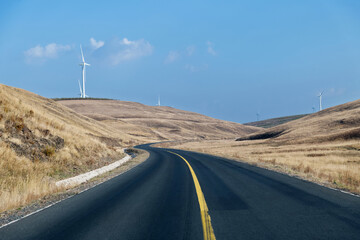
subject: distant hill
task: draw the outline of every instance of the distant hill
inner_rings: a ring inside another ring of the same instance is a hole
[[[196,113],[177,109],[171,107],[161,106],[148,106],[140,103],[114,100],[95,100],[83,99],[79,100],[73,99],[71,100],[58,100],[57,102],[62,104],[78,113],[99,121],[131,136],[136,139],[148,142],[171,140],[204,139],[226,139],[230,138],[234,139],[240,135],[244,136],[248,134],[253,133],[261,129],[257,127],[247,126],[237,123],[220,120]]]
[[[309,114],[301,114],[299,115],[286,116],[284,117],[274,118],[258,121],[253,122],[245,123],[243,125],[259,127],[264,128],[269,128],[283,124],[291,121],[296,120],[303,117],[307,116]]]
[[[290,142],[323,142],[339,140],[342,141],[356,139],[360,139],[360,100],[351,102],[325,109],[319,112],[305,116],[299,119],[288,122],[287,123],[263,130],[247,136],[238,138],[239,141],[244,140],[267,139]]]

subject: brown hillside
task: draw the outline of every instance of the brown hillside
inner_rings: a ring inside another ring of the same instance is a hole
[[[356,100],[348,103],[329,108],[324,110],[284,124],[264,130],[258,132],[245,137],[240,137],[239,140],[271,139],[273,141],[281,141],[290,143],[303,142],[324,142],[340,140],[360,139],[360,100]]]
[[[169,107],[149,106],[138,103],[113,100],[95,100],[87,99],[85,100],[59,100],[58,102],[72,109],[76,112],[107,124],[121,131],[137,138],[149,141],[170,140],[199,139],[223,139],[230,138],[234,139],[240,135],[246,135],[255,132],[261,128],[249,126],[245,126],[237,123],[219,120],[196,113],[176,109]]]
[[[299,119],[308,115],[309,114],[302,114],[300,115],[295,115],[269,119],[258,121],[253,122],[245,123],[243,125],[260,127],[263,128],[269,128],[283,124],[291,121]]]
[[[0,212],[5,209],[21,205],[52,192],[56,190],[52,184],[56,180],[78,174],[107,164],[122,157],[122,148],[136,143],[130,136],[123,134],[104,124],[76,113],[60,104],[52,100],[37,95],[27,91],[0,84]]]

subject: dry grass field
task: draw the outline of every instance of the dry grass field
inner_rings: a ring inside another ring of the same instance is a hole
[[[355,101],[329,108],[324,110],[287,123],[257,132],[244,137],[240,137],[238,140],[270,139],[287,144],[292,143],[296,144],[299,143],[313,143],[315,144],[337,141],[360,140],[360,100]]]
[[[0,85],[0,211],[20,206],[52,192],[57,191],[52,183],[57,180],[78,174],[107,164],[123,156],[122,148],[138,143],[132,137],[122,133],[102,123],[78,114],[60,104],[32,93],[16,88]]]
[[[164,146],[178,148],[212,154],[247,162],[289,174],[298,176],[302,178],[336,188],[345,190],[359,194],[360,192],[360,100],[333,107],[311,115],[268,129],[260,131],[238,139],[240,141],[223,140],[209,141],[186,142],[178,144],[161,144]]]
[[[102,122],[136,138],[144,141],[151,142],[171,140],[198,139],[233,139],[240,136],[244,136],[250,133],[253,133],[261,129],[253,126],[245,126],[240,124],[216,119],[196,113],[163,106],[149,106],[138,103],[113,100],[94,100],[89,99],[85,100],[64,100],[56,101],[72,109],[78,113]]]

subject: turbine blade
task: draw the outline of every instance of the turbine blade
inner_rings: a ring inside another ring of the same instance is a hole
[[[82,90],[80,82],[80,80],[78,80],[80,92],[80,93],[82,97]]]
[[[85,62],[84,59],[84,57],[82,47],[80,43],[81,54],[82,56],[82,61]]]

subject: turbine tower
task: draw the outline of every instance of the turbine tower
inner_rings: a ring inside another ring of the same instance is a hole
[[[157,106],[161,106],[160,101],[160,94],[158,97],[158,101]]]
[[[82,50],[82,46],[80,45],[81,54],[82,58],[82,62],[79,64],[82,68],[82,89],[80,85],[81,98],[85,98],[87,97],[85,89],[85,81],[86,83],[85,74],[86,66],[90,66],[90,64],[86,63],[84,59],[83,51]]]
[[[78,80],[79,87],[80,91],[80,95],[82,98],[82,90],[80,82],[80,80]]]
[[[319,99],[319,109],[321,112],[322,108],[322,96],[324,91],[323,91],[318,95]]]

